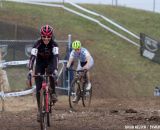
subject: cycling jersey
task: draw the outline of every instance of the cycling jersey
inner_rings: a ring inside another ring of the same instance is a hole
[[[80,51],[78,51],[72,50],[70,55],[70,59],[78,59],[78,65],[77,70],[79,70],[83,69],[83,68],[87,63],[87,57],[89,56],[90,57],[88,63],[89,61],[88,65],[88,69],[92,68],[92,67],[94,63],[93,57],[91,55],[87,49],[83,47],[81,47]]]
[[[80,62],[86,62],[86,58],[87,56],[91,56],[91,55],[87,49],[82,47],[81,46],[80,52],[77,52],[74,50],[71,51],[70,58],[75,58],[80,60]]]
[[[41,39],[37,41],[34,45],[31,51],[31,55],[29,63],[29,69],[32,69],[33,71],[33,65],[36,58],[36,65],[38,65],[42,63],[46,63],[46,64],[50,62],[51,61],[53,61],[53,67],[54,69],[58,69],[58,63],[59,51],[58,53],[59,49],[57,43],[53,40],[51,39],[49,43],[46,45],[44,44],[42,39]]]
[[[35,60],[36,60],[35,73],[36,74],[44,74],[45,72],[45,68],[47,68],[47,73],[52,74],[53,74],[55,69],[58,69],[58,65],[59,51],[58,53],[59,49],[57,43],[51,39],[49,43],[46,45],[44,44],[42,39],[39,39],[34,45],[31,51],[31,55],[29,63],[29,69],[32,69],[33,71],[33,65]],[[42,78],[38,77],[35,77],[36,88],[37,100],[39,100],[39,96],[42,85]],[[52,89],[53,93],[55,93],[55,87],[54,78],[52,77],[50,77],[50,85]]]

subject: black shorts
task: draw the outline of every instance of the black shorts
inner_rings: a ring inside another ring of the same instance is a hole
[[[86,62],[80,62],[81,67],[83,67],[87,64],[87,60]]]

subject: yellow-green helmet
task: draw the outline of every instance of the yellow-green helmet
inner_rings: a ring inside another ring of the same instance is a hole
[[[81,47],[81,42],[79,40],[75,40],[72,44],[72,49],[76,50],[74,49],[80,49]]]

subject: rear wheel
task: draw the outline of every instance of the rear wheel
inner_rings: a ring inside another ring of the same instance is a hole
[[[76,110],[77,108],[78,102],[80,99],[80,95],[81,93],[80,88],[80,84],[76,82],[78,81],[75,79],[74,79],[71,84],[71,87],[69,91],[69,105],[72,110]],[[77,99],[78,100],[74,101],[76,97],[77,95]]]

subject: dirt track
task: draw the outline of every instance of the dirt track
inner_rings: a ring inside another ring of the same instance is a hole
[[[63,130],[124,130],[130,128],[130,129],[151,130],[160,129],[160,113],[159,109],[160,101],[157,99],[151,99],[149,100],[145,98],[143,99],[112,99],[100,100],[94,99],[92,103],[92,107],[90,109],[86,108],[81,108],[76,112],[72,112],[69,110],[67,97],[59,97],[59,101],[57,102],[54,110],[54,114],[52,114],[52,121],[51,126],[49,130]],[[7,99],[5,103],[5,112],[0,112],[0,130],[38,130],[40,129],[39,125],[36,121],[36,103],[32,96],[26,96],[22,97]]]

